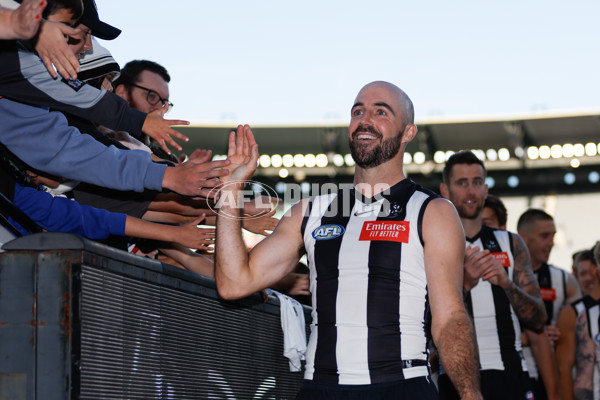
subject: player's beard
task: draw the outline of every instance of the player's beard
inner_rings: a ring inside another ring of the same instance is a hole
[[[463,205],[459,205],[457,208],[457,211],[460,217],[466,219],[474,219],[478,218],[481,214],[483,209],[484,203],[482,202],[478,202],[476,208],[472,211],[468,209]]]
[[[391,138],[383,140],[374,149],[369,149],[370,145],[369,141],[364,141],[356,139],[359,132],[368,132],[377,136],[377,140],[384,136],[372,126],[367,126],[359,125],[352,134],[349,143],[351,154],[356,164],[362,168],[366,169],[376,167],[396,156],[400,149],[402,141],[403,131],[401,131],[395,136]]]

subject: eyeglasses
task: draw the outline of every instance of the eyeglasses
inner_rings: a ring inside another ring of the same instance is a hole
[[[155,91],[151,89],[132,83],[128,85],[147,91],[147,94],[146,98],[147,102],[151,105],[156,105],[160,101],[163,109],[168,103],[169,109],[169,110],[173,108],[174,105],[166,99],[164,99]]]

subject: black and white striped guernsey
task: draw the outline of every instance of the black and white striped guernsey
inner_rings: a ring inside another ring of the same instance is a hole
[[[330,383],[357,385],[395,381],[429,375],[427,341],[429,334],[429,307],[421,225],[426,206],[436,195],[405,178],[395,185],[380,200],[363,198],[355,189],[312,197],[302,224],[302,230],[310,271],[310,286],[313,307],[311,333],[307,351],[305,379]]]
[[[555,326],[560,311],[566,303],[567,272],[556,267],[543,263],[541,267],[534,273],[539,284],[543,300],[548,318],[545,324]],[[530,347],[524,347],[523,350],[530,376],[532,378],[538,379],[539,375],[534,356]]]
[[[467,308],[473,317],[479,352],[481,370],[528,370],[521,352],[521,332],[518,319],[511,305],[507,296],[502,288],[480,279],[467,295],[465,301]],[[513,280],[514,261],[511,236],[514,235],[504,230],[493,229],[483,225],[481,231],[473,238],[467,238],[466,246],[477,247],[487,249],[502,261],[510,280]]]

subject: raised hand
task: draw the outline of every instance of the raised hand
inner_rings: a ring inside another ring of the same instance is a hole
[[[39,26],[42,20],[41,15],[43,10],[48,3],[44,0],[24,0],[19,8],[10,13],[10,28],[12,28],[14,39],[30,39],[37,33]]]
[[[485,255],[489,254],[488,249],[481,253],[479,247],[474,247],[468,246],[465,251],[464,263],[464,267],[463,288],[468,291],[472,289],[475,285],[476,286],[481,276],[481,260]]]
[[[230,164],[230,160],[221,160],[209,162],[198,162],[197,159],[192,159],[175,167],[168,167],[163,178],[163,188],[170,189],[182,195],[193,196],[214,197],[217,191],[213,189],[221,184],[221,180],[225,178],[230,172],[226,167]]]
[[[228,159],[231,163],[227,168],[231,173],[222,181],[238,181],[243,182],[249,180],[252,176],[257,168],[258,154],[258,147],[256,143],[250,127],[247,125],[239,125],[236,131],[232,131],[229,136],[228,149]]]
[[[188,247],[195,249],[199,249],[207,251],[211,251],[213,249],[209,246],[214,243],[215,235],[215,228],[201,228],[197,227],[205,218],[204,213],[203,215],[186,224],[182,225],[178,228],[178,233],[174,241]]]
[[[149,136],[156,140],[161,147],[167,154],[171,154],[171,150],[167,147],[167,143],[179,151],[183,148],[173,140],[172,136],[188,143],[189,138],[177,131],[171,128],[171,126],[178,125],[189,125],[191,122],[184,120],[168,120],[163,118],[167,110],[167,106],[165,108],[151,112],[147,116],[142,127],[142,131]]]
[[[212,151],[211,150],[199,149],[195,149],[193,153],[189,155],[188,159],[193,160],[198,163],[201,163],[210,161],[212,155]]]
[[[268,231],[273,231],[279,222],[279,219],[272,217],[276,213],[276,209],[274,209],[269,212],[263,215],[243,219],[243,228],[253,233],[258,234],[265,236],[269,235]]]
[[[67,79],[69,78],[76,79],[80,68],[78,59],[67,44],[68,36],[75,36],[82,31],[70,27],[62,23],[46,21],[44,20],[41,25],[35,46],[36,51],[52,77],[56,79],[57,75],[54,67],[63,78]]]

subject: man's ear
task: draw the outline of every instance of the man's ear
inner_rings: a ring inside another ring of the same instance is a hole
[[[413,140],[417,133],[418,129],[416,125],[412,124],[409,124],[405,127],[402,138],[402,143],[408,143]]]
[[[120,97],[127,100],[128,96],[128,94],[126,86],[123,84],[121,84],[114,88],[114,93],[116,94]]]
[[[449,192],[448,187],[446,183],[441,183],[439,188],[441,194],[444,198],[449,199]]]

